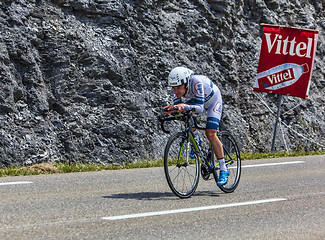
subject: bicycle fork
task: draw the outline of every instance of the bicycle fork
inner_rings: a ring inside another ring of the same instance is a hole
[[[177,165],[175,165],[179,168],[181,167],[185,167],[189,166],[189,161],[190,143],[188,140],[185,146],[185,137],[181,144],[181,147],[178,157]],[[179,163],[183,161],[181,161],[183,151],[185,151],[185,155],[186,159],[185,163],[181,163],[183,164]]]
[[[178,164],[178,167],[184,166],[185,167],[190,165],[189,159],[190,157],[191,145],[191,141],[195,140],[193,138],[193,136],[190,132],[187,137],[186,146],[185,145],[186,150],[185,148],[186,154],[186,162],[182,164]],[[182,152],[184,150],[183,148]],[[183,146],[184,148],[184,143]]]

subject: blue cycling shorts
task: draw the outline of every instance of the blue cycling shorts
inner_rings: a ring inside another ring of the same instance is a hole
[[[212,104],[211,104],[207,110],[207,119],[206,128],[209,129],[213,129],[218,130],[221,117],[222,113],[222,102],[216,102]]]

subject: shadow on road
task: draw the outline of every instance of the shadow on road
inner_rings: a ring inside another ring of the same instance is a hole
[[[139,192],[135,193],[127,193],[115,194],[107,196],[103,196],[103,198],[114,199],[127,199],[146,200],[176,200],[180,199],[171,192]],[[220,195],[215,192],[211,191],[196,191],[192,197],[192,198],[196,196],[203,196],[216,197],[220,197],[218,196]]]

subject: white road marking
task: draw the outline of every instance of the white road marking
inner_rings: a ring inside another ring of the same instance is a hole
[[[286,162],[272,163],[258,164],[252,165],[248,165],[242,166],[242,168],[246,168],[259,167],[274,166],[279,165],[297,164],[305,163],[305,161],[293,161],[291,162]]]
[[[219,205],[205,206],[193,208],[188,208],[172,210],[159,211],[155,212],[137,213],[139,214],[122,215],[118,216],[104,217],[101,219],[106,220],[120,220],[134,218],[148,217],[153,216],[157,216],[171,214],[182,213],[200,211],[216,209],[233,207],[249,205],[260,204],[274,202],[282,201],[286,201],[288,199],[282,198],[276,198],[274,199],[269,199],[253,201],[225,204]]]
[[[0,183],[0,186],[8,185],[12,185],[25,184],[30,184],[34,182],[30,182],[24,181],[22,182],[10,182]]]

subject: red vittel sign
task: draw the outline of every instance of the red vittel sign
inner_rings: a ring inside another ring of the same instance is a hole
[[[254,91],[268,92],[293,96],[304,98],[308,98],[309,89],[318,35],[318,31],[270,25],[263,25],[263,34],[258,68],[254,86]]]

